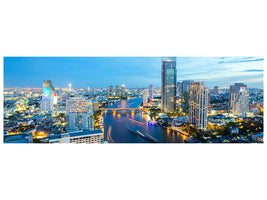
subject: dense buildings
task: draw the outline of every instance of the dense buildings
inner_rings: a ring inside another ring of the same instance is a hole
[[[151,102],[153,100],[153,96],[154,92],[153,89],[154,91],[153,86],[151,83],[149,86],[149,98]]]
[[[175,103],[176,97],[176,57],[163,57],[161,58],[162,66],[162,88],[161,92],[162,104],[162,111],[167,113],[168,112],[175,112],[176,110],[176,101]]]
[[[249,100],[249,94],[247,90],[247,86],[242,83],[235,83],[235,85],[231,85],[230,87],[229,96],[229,107],[234,115],[237,115],[241,117],[245,117],[247,112],[248,112]]]
[[[189,109],[189,121],[192,125],[197,127],[199,129],[206,130],[207,128],[207,120],[208,100],[208,90],[206,86],[205,87],[204,82],[192,82],[190,85],[190,90]]]
[[[213,92],[214,94],[218,94],[218,86],[214,86]]]
[[[87,130],[93,130],[93,119],[92,102],[91,100],[79,98],[74,98],[66,101],[67,112],[66,117],[66,121],[67,123],[66,128],[68,131],[73,130],[80,130],[78,129]]]

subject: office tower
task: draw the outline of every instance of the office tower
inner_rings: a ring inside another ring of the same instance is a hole
[[[213,92],[214,94],[218,94],[218,86],[214,86]]]
[[[149,86],[149,99],[152,100],[153,100],[153,93],[154,93],[153,89],[153,85],[151,83]]]
[[[249,100],[249,94],[247,90],[247,86],[242,83],[235,83],[235,85],[230,86],[229,99],[229,107],[234,115],[237,115],[241,117],[245,117],[246,116],[246,112],[248,112]]]
[[[163,57],[161,58],[162,64],[162,86],[161,90],[162,106],[162,111],[167,113],[168,112],[175,112],[176,110],[176,57]]]
[[[176,93],[177,97],[181,97],[181,87],[182,83],[178,82],[177,81],[176,89]]]
[[[67,109],[66,114],[66,118],[67,124],[66,128],[68,131],[72,130],[76,130],[81,129],[85,131],[89,130],[93,130],[93,120],[92,101],[90,100],[88,100],[80,98],[72,98],[66,101],[66,107]]]
[[[116,86],[115,89],[115,96],[118,97],[119,95],[119,86]]]
[[[109,95],[110,97],[113,96],[113,86],[110,86],[109,89]]]
[[[182,81],[180,88],[181,86],[180,92],[181,90],[181,96],[182,102],[181,100],[182,108],[182,112],[187,113],[188,115],[189,111],[189,102],[190,90],[190,86],[192,82],[195,82],[191,80],[186,80]]]
[[[72,87],[71,89],[72,84],[70,82],[68,86],[69,86],[69,91],[72,91]]]
[[[44,112],[52,112],[54,109],[53,100],[53,96],[51,95],[46,95],[48,96],[43,96],[40,103],[41,111]]]
[[[204,82],[192,82],[190,85],[190,90],[189,109],[189,121],[192,125],[197,127],[198,129],[207,130],[207,118],[208,98],[208,90],[206,86],[205,87]]]
[[[143,91],[143,107],[147,106],[148,104],[147,91],[145,88]]]
[[[125,85],[122,85],[121,88],[121,97],[125,98],[126,96],[126,92]]]
[[[54,92],[55,90],[52,84],[52,81],[50,80],[46,80],[48,81],[44,81],[43,84],[43,95],[45,96],[49,96],[50,95],[54,96]]]

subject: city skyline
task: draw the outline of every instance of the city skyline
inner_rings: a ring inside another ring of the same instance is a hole
[[[4,57],[4,88],[20,87],[25,88],[29,87],[42,88],[41,80],[52,80],[56,88],[67,88],[70,82],[73,88],[87,88],[88,86],[92,88],[107,88],[111,85],[115,86],[124,84],[128,88],[136,87],[147,88],[150,83],[159,88],[161,84],[161,75],[158,70],[161,70],[161,57]],[[220,87],[227,87],[237,82],[242,82],[252,88],[263,88],[263,57],[177,57],[177,81],[189,80],[202,81],[210,88],[216,85]]]

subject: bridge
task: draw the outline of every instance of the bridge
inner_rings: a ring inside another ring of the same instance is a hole
[[[147,111],[147,109],[145,108],[140,107],[141,103],[143,102],[142,98],[136,98],[134,99],[124,100],[114,104],[114,105],[105,108],[101,108],[102,111],[106,113],[109,111],[112,111],[114,115],[118,111],[124,110],[125,111],[131,111],[131,114],[134,114],[136,110],[137,111]]]

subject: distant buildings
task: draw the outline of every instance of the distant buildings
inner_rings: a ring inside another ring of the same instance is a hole
[[[68,131],[73,130],[79,130],[81,129],[85,131],[89,130],[93,130],[94,126],[93,125],[93,119],[92,102],[93,101],[79,98],[74,98],[66,101],[66,109],[67,107],[66,116],[66,121],[67,123],[66,128]]]
[[[214,94],[218,94],[218,86],[214,86],[213,92]]]
[[[190,86],[190,90],[189,109],[189,121],[192,125],[197,127],[198,129],[207,130],[207,120],[208,100],[208,90],[206,86],[205,87],[204,82],[191,82]]]
[[[119,86],[116,86],[115,89],[115,96],[118,97],[119,97]]]
[[[109,89],[109,96],[112,97],[113,95],[113,86],[110,86]]]
[[[147,91],[145,88],[143,91],[143,105],[144,107],[148,105]]]
[[[121,96],[122,98],[126,98],[126,90],[125,85],[122,85],[121,88]]]
[[[189,103],[190,87],[191,83],[195,81],[192,80],[186,80],[182,81],[182,82],[180,86],[181,96],[182,102],[181,100],[182,112],[183,112],[188,114],[189,112]]]
[[[162,112],[175,112],[176,110],[176,101],[175,103],[176,97],[176,57],[162,57],[161,62],[162,60],[162,87],[161,91],[162,105]]]
[[[229,96],[229,107],[234,115],[237,115],[241,117],[245,117],[247,112],[248,112],[249,100],[249,94],[247,90],[247,86],[242,83],[235,83],[235,85],[231,85],[230,87]]]
[[[149,99],[152,100],[153,100],[153,96],[154,92],[153,89],[154,91],[153,86],[151,83],[149,86]]]

